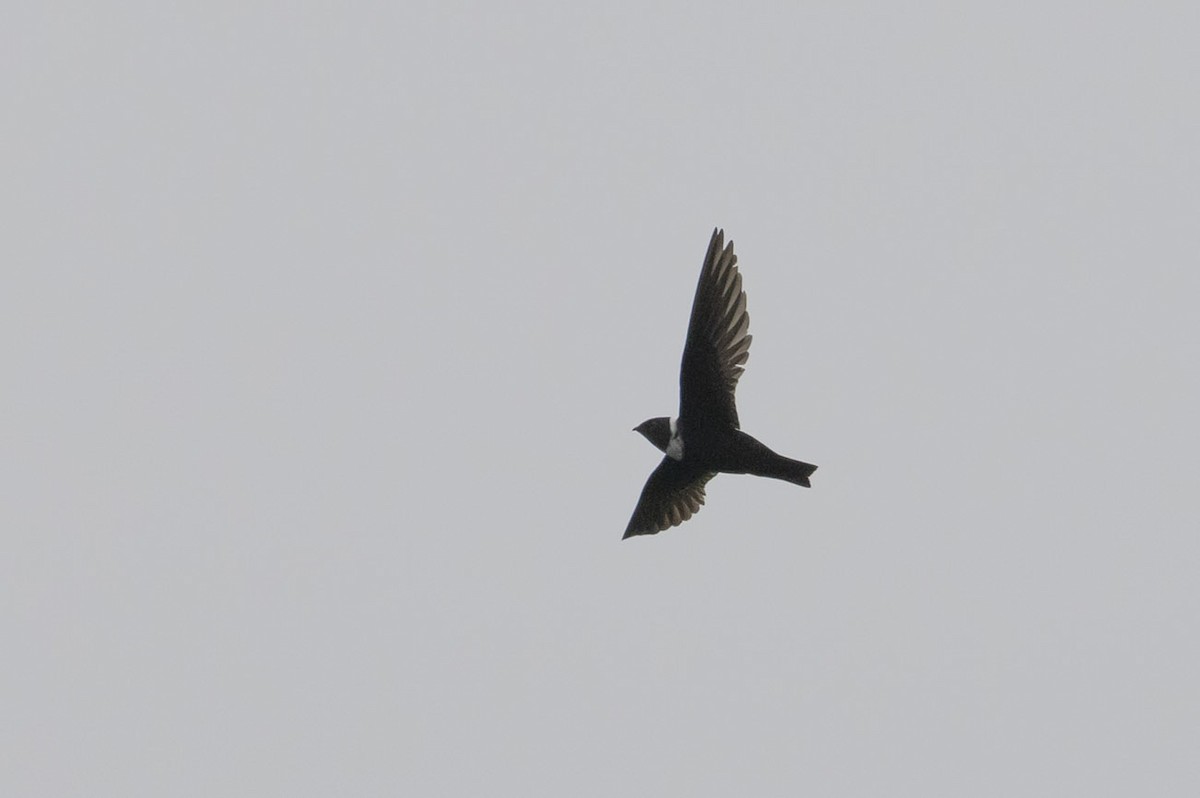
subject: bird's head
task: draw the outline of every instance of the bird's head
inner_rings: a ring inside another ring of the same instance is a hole
[[[671,439],[671,425],[669,417],[657,417],[646,420],[633,429],[642,435],[660,450],[665,452]]]

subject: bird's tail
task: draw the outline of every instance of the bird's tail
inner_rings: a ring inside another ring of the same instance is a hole
[[[738,431],[736,438],[736,449],[739,456],[738,467],[720,469],[738,473],[746,473],[783,480],[805,487],[811,487],[809,478],[817,466],[780,455],[746,433]]]
[[[784,457],[780,455],[776,462],[772,464],[769,472],[761,475],[784,480],[805,487],[811,487],[809,478],[818,466]]]

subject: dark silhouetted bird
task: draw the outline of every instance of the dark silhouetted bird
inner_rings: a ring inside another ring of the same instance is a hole
[[[652,418],[634,428],[666,455],[648,479],[623,537],[653,534],[679,524],[693,516],[705,501],[705,484],[719,472],[773,477],[809,488],[814,465],[783,457],[740,430],[735,403],[735,387],[750,353],[749,316],[732,242],[724,246],[724,232],[717,228],[712,236],[696,290],[681,366],[679,418]]]

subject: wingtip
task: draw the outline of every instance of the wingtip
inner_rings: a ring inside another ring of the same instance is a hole
[[[624,540],[635,537],[657,534],[658,530],[651,528],[649,529],[636,527],[632,521],[621,538]]]

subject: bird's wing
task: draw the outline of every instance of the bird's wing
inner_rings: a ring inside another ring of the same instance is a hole
[[[746,299],[731,242],[725,246],[723,230],[716,229],[713,234],[697,286],[682,361],[680,384],[680,417],[693,429],[708,427],[739,427],[734,395],[737,383],[748,357],[752,337],[749,333],[749,315],[746,309]]]
[[[677,525],[691,518],[705,502],[704,486],[716,474],[712,472],[698,472],[669,457],[665,457],[647,480],[623,538],[639,535],[653,534]]]

